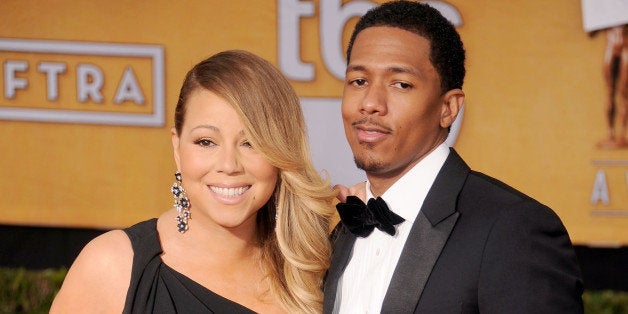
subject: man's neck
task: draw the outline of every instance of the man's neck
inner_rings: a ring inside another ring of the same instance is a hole
[[[441,145],[444,140],[438,144],[433,147],[419,158],[413,161],[404,167],[397,170],[384,173],[372,173],[366,172],[367,178],[370,184],[370,189],[373,196],[376,197],[383,195],[388,189],[400,179],[409,171],[419,163],[427,156],[432,153],[435,149]]]

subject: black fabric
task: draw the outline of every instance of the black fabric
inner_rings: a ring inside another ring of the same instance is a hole
[[[397,232],[395,226],[405,220],[390,210],[384,200],[380,197],[369,199],[367,205],[360,199],[355,196],[348,196],[345,203],[338,203],[336,207],[343,224],[355,235],[359,237],[367,237],[376,228],[392,236]]]
[[[156,227],[157,219],[152,219],[137,224],[124,230],[130,238],[134,253],[131,281],[127,295],[123,313],[255,313],[249,309],[239,304],[218,295],[209,290],[163,263],[160,256],[162,251]]]
[[[428,193],[413,224],[389,285],[381,309],[382,313],[550,313],[582,313],[582,280],[576,257],[567,232],[558,216],[548,207],[495,179],[471,170],[452,148],[450,153]],[[351,256],[356,237],[341,223],[333,249],[332,257],[325,283],[324,313],[332,313],[335,305],[339,282]]]

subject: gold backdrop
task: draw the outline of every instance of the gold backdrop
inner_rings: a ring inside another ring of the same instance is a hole
[[[0,50],[3,74],[0,78],[0,108],[34,108],[63,112],[78,111],[102,113],[121,112],[140,115],[155,113],[160,91],[165,108],[165,123],[151,126],[99,123],[26,121],[0,115],[0,223],[13,224],[88,227],[122,227],[157,215],[171,207],[172,197],[169,191],[175,168],[172,158],[170,131],[179,87],[187,70],[203,58],[225,49],[247,49],[279,65],[279,33],[280,7],[292,4],[310,5],[314,13],[300,17],[297,43],[302,61],[313,65],[314,78],[306,81],[290,80],[302,98],[340,98],[342,91],[342,81],[334,77],[321,55],[321,2],[302,0],[253,1],[245,0],[219,1],[62,1],[2,0],[0,4],[0,38],[68,43],[85,43],[157,47],[163,51],[163,87],[155,80],[157,60],[146,56],[51,53]],[[590,37],[583,29],[581,4],[572,0],[538,1],[447,0],[461,14],[462,24],[458,27],[467,50],[467,67],[465,112],[455,147],[472,168],[498,178],[553,208],[562,219],[575,244],[628,245],[628,150],[601,150],[594,144],[605,136],[604,87],[602,60],[606,42],[602,33]],[[103,103],[77,101],[78,68],[91,66],[101,70]],[[113,99],[122,84],[124,69],[133,68],[134,87],[145,97],[145,104],[127,102],[116,104]],[[66,65],[65,73],[58,73],[58,100],[48,100],[46,75],[37,69],[41,61]],[[602,169],[609,202],[591,202],[595,179]],[[26,87],[14,88],[14,97],[7,97],[7,81],[28,82]],[[356,18],[350,18],[341,31],[344,45]],[[28,64],[27,70],[6,71],[16,61]]]

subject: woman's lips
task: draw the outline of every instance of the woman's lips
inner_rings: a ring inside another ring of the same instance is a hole
[[[232,198],[238,197],[245,193],[251,186],[249,185],[245,185],[247,186],[235,187],[225,187],[209,186],[210,190],[216,194],[223,197]]]

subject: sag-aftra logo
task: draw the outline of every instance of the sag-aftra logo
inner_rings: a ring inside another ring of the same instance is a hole
[[[165,117],[164,58],[163,47],[156,45],[122,44],[18,39],[0,39],[0,59],[2,63],[0,110],[0,120],[11,120],[149,126],[163,126]]]

